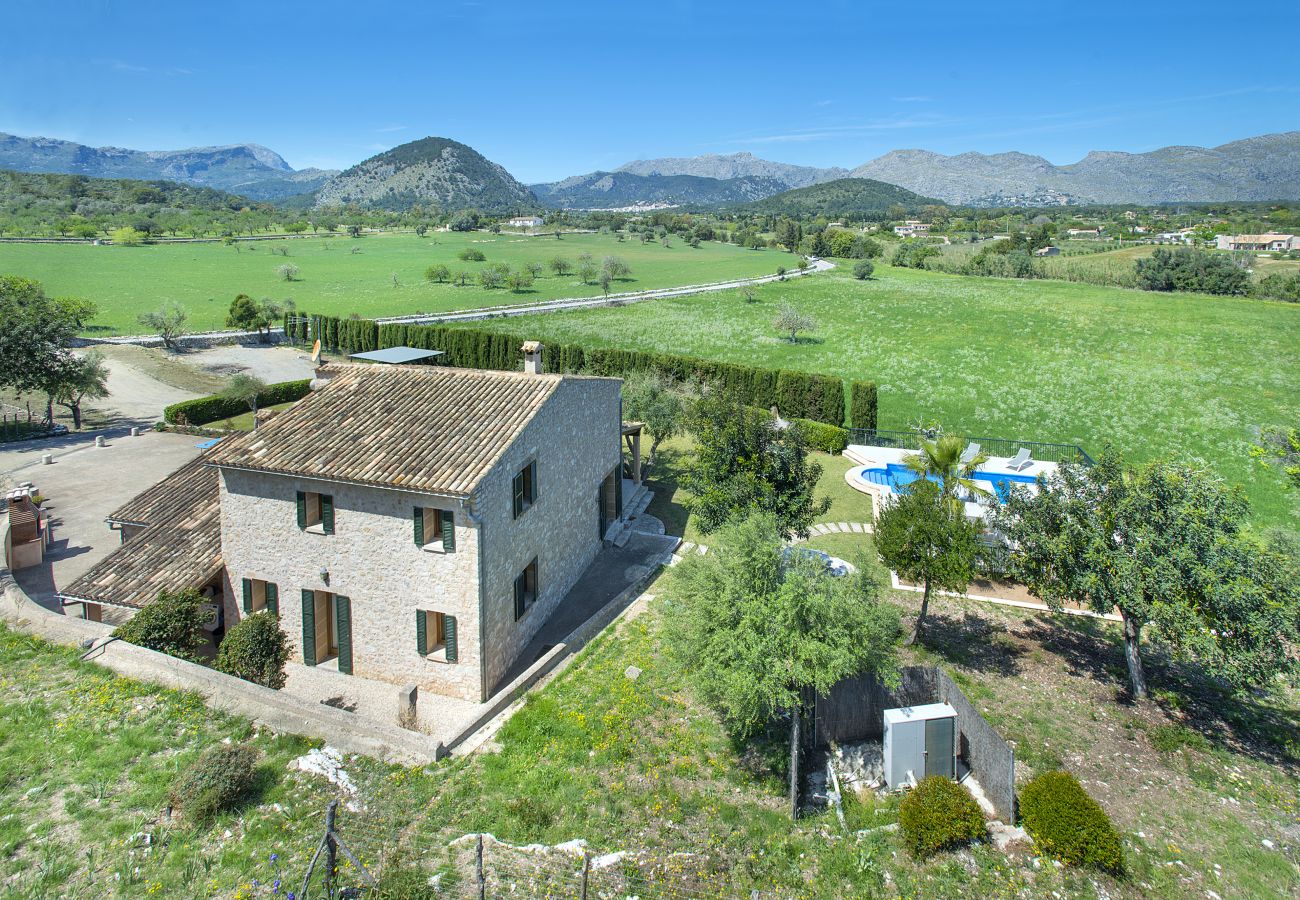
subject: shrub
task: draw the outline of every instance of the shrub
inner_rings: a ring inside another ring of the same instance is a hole
[[[113,635],[127,642],[180,658],[197,661],[197,649],[205,643],[203,626],[206,616],[200,608],[204,601],[196,590],[162,591],[154,600],[147,603],[128,621],[114,630]]]
[[[246,745],[218,744],[207,749],[188,767],[180,773],[172,792],[173,804],[183,810],[189,819],[196,824],[209,822],[221,813],[235,808],[250,791],[256,780],[256,752]]]
[[[1072,774],[1064,771],[1054,771],[1041,774],[1030,781],[1020,793],[1019,808],[1024,826],[1040,850],[1066,864],[1090,867],[1114,873],[1122,872],[1124,863],[1121,839],[1104,810],[1086,792]]]
[[[465,261],[483,262],[486,258],[485,254],[477,248],[465,248],[458,253],[458,258]]]
[[[234,417],[247,411],[249,406],[244,400],[220,394],[184,401],[164,408],[164,421],[170,424],[185,424],[197,426]],[[257,397],[257,406],[261,408],[300,399],[310,392],[310,380],[299,380],[268,385]]]
[[[277,617],[269,613],[259,613],[246,616],[227,633],[221,643],[216,661],[216,668],[220,671],[260,685],[278,690],[283,687],[286,679],[285,665],[289,658],[289,643]]]
[[[1164,248],[1157,248],[1149,258],[1136,260],[1135,271],[1138,287],[1151,291],[1188,291],[1224,295],[1247,294],[1251,287],[1250,275],[1229,257],[1183,247],[1172,251]]]
[[[849,438],[848,432],[844,428],[819,422],[803,419],[793,420],[803,431],[808,447],[832,454],[840,454],[847,447]]]
[[[977,803],[966,788],[943,776],[931,776],[922,780],[901,802],[899,808],[899,824],[905,845],[914,858],[923,859],[942,851],[963,846],[986,836],[986,829],[983,816]]]
[[[853,428],[860,429],[875,430],[877,426],[878,396],[876,383],[855,381],[850,384],[850,423]]]
[[[853,274],[856,280],[865,280],[871,278],[874,272],[874,264],[866,259],[861,259],[853,265]]]

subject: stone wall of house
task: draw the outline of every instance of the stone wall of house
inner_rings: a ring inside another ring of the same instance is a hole
[[[621,381],[615,379],[567,378],[477,489],[475,500],[484,552],[483,583],[483,640],[487,691],[493,689],[600,550],[598,495],[602,480],[621,464]],[[513,517],[512,479],[532,459],[537,459],[537,500],[518,520]],[[538,598],[519,621],[514,617],[514,580],[535,556],[538,561]]]
[[[399,683],[416,683],[423,690],[478,701],[483,690],[479,616],[479,531],[460,502],[428,495],[226,468],[221,475],[222,552],[227,574],[226,617],[230,625],[242,618],[241,582],[245,576],[278,584],[281,620],[297,661],[302,661],[302,589],[321,590],[347,596],[351,602],[353,675]],[[455,664],[420,656],[417,645],[416,610],[430,610],[456,616],[459,654]],[[412,518],[415,506],[454,508],[456,547],[451,553],[423,549],[414,543]],[[333,494],[336,533],[328,536],[297,528],[296,494],[299,490]],[[328,584],[321,577],[322,568],[329,573]]]

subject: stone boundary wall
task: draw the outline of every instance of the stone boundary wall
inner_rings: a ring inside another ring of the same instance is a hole
[[[960,688],[942,669],[936,669],[939,701],[950,704],[958,712],[958,756],[964,759],[975,774],[985,795],[1005,822],[1014,824],[1016,807],[1015,780],[1015,754],[1012,748],[982,716]]]
[[[357,753],[404,765],[427,765],[446,755],[446,747],[426,735],[358,717],[352,713],[308,701],[225,674],[212,669],[112,638],[110,625],[73,618],[45,609],[31,600],[13,578],[6,559],[0,562],[0,617],[9,627],[53,643],[78,647],[88,650],[83,658],[109,668],[120,675],[175,689],[197,691],[209,707],[253,720],[273,730],[322,740],[347,753]],[[8,524],[6,516],[0,524],[4,544],[8,537]]]

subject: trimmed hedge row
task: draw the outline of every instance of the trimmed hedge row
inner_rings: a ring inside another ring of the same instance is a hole
[[[849,440],[849,433],[845,428],[805,419],[793,420],[801,427],[810,448],[836,455],[840,454],[847,447]]]
[[[548,368],[558,372],[575,372],[618,377],[641,371],[654,371],[678,383],[695,380],[707,382],[744,398],[746,404],[767,410],[776,405],[784,417],[810,420],[838,427],[845,423],[845,385],[841,379],[826,375],[751,367],[678,355],[562,344],[547,346]],[[286,335],[297,343],[309,343],[319,338],[325,347],[348,354],[398,346],[443,350],[438,363],[455,367],[516,370],[522,366],[522,337],[510,334],[444,326],[395,323],[378,324],[369,320],[309,316],[307,321],[286,322]],[[855,428],[876,428],[876,387],[872,382],[854,382],[855,397],[861,398],[852,421]]]
[[[1125,867],[1121,837],[1100,805],[1088,794],[1071,773],[1064,771],[1050,771],[1034,777],[1020,793],[1018,806],[1024,827],[1040,850],[1066,864],[1090,867],[1113,873],[1121,873]]]
[[[248,404],[241,400],[218,395],[212,395],[174,404],[165,408],[163,418],[166,423],[197,426],[234,417],[249,411]],[[257,399],[259,408],[298,400],[310,392],[310,379],[269,384]]]
[[[877,426],[878,398],[876,384],[872,382],[853,381],[849,386],[850,398],[850,411],[849,420],[852,428],[859,429],[875,430]]]

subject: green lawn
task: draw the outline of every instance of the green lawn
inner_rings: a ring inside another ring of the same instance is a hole
[[[620,255],[632,269],[630,278],[614,281],[611,291],[650,289],[773,273],[779,264],[791,264],[787,254],[743,249],[709,241],[694,249],[676,239],[670,247],[602,234],[569,235],[562,238],[480,233],[431,233],[422,238],[410,233],[236,243],[168,244],[134,247],[0,243],[0,273],[39,279],[51,295],[76,295],[95,301],[100,309],[91,334],[142,333],[136,317],[172,299],[181,302],[190,313],[188,328],[195,331],[222,329],[230,301],[237,293],[295,301],[299,309],[329,315],[374,317],[529,302],[564,297],[600,295],[600,285],[583,285],[574,273],[560,278],[547,268],[531,290],[522,292],[425,282],[424,270],[435,263],[472,273],[499,261],[515,267],[563,256],[576,266],[579,254],[590,253],[598,267],[604,255]],[[459,261],[457,254],[467,246],[482,250],[487,258],[483,263]],[[300,271],[296,281],[286,282],[276,274],[282,264],[296,265]],[[273,248],[285,248],[289,256],[281,257]]]
[[[976,436],[1079,443],[1094,454],[1110,441],[1139,460],[1172,453],[1202,458],[1230,481],[1244,484],[1260,521],[1300,528],[1300,496],[1246,456],[1254,426],[1300,422],[1300,306],[1248,299],[1150,293],[1076,283],[975,278],[879,266],[876,278],[859,283],[842,267],[834,273],[756,288],[752,304],[739,291],[679,298],[610,309],[583,310],[471,324],[552,341],[691,354],[729,361],[828,373],[852,379],[875,379],[880,385],[880,427],[902,429],[924,420]],[[792,346],[771,328],[779,303],[789,301],[816,318],[820,326],[811,339]]]

